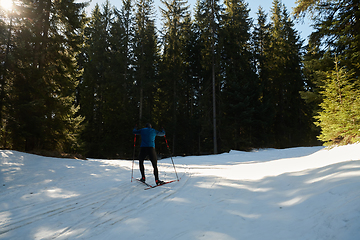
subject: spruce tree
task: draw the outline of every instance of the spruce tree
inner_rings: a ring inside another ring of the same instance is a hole
[[[186,37],[185,35],[186,31],[185,27],[189,27],[186,21],[188,21],[190,14],[188,10],[189,7],[186,1],[173,0],[171,1],[161,1],[166,8],[160,8],[163,18],[162,54],[162,58],[160,70],[160,87],[158,93],[161,98],[158,104],[161,104],[161,109],[159,111],[163,112],[163,116],[172,116],[166,118],[167,122],[172,124],[167,125],[167,129],[171,131],[172,139],[173,153],[176,145],[180,150],[186,142],[176,141],[178,133],[185,133],[187,124],[184,124],[187,120],[186,115],[187,110],[185,107],[186,102],[190,99],[183,93],[188,93],[185,72],[187,62],[185,51]],[[177,124],[182,122],[183,124]]]
[[[263,136],[259,139],[258,144],[265,146],[271,145],[273,141],[272,137],[274,134],[272,127],[274,123],[275,110],[272,104],[271,90],[271,86],[269,78],[269,57],[268,53],[270,50],[270,23],[268,23],[267,15],[260,6],[257,13],[257,19],[252,34],[253,52],[255,60],[256,72],[258,76],[259,80],[259,101],[261,105],[257,112],[257,118],[259,121],[257,127],[258,130]]]
[[[87,156],[96,157],[103,157],[104,138],[106,134],[105,131],[105,121],[107,97],[107,91],[109,87],[109,74],[111,64],[110,63],[111,56],[109,42],[109,33],[112,16],[109,2],[107,1],[103,8],[103,14],[101,11],[99,5],[96,5],[93,11],[88,25],[85,30],[85,34],[86,40],[82,54],[83,67],[84,71],[80,84],[80,114],[85,117],[84,125],[84,129],[82,133],[82,139],[85,144],[85,152]]]
[[[270,25],[267,21],[267,15],[260,6],[257,13],[257,21],[254,26],[254,30],[252,33],[253,52],[255,56],[255,60],[256,70],[259,76],[261,82],[264,87],[264,91],[269,88],[265,86],[267,82],[268,72],[266,68],[267,59],[266,58],[266,52],[270,47]],[[264,96],[266,93],[264,92]]]
[[[304,92],[303,97],[313,105],[314,115],[321,110],[319,108],[321,102],[324,95],[318,93],[324,90],[324,85],[328,84],[330,72],[334,71],[343,72],[342,68],[345,67],[347,72],[352,72],[354,81],[359,84],[360,65],[359,64],[360,39],[359,2],[355,0],[327,1],[307,1],[299,0],[294,11],[295,16],[301,19],[307,15],[312,19],[315,30],[310,36],[307,53],[305,57],[305,73],[307,85],[311,87],[310,91]],[[336,66],[334,66],[333,59],[337,59]],[[331,141],[325,138],[328,145]],[[323,133],[329,130],[322,129]],[[322,123],[316,125],[323,127]]]
[[[299,92],[304,90],[304,82],[302,77],[301,64],[301,48],[302,44],[287,11],[286,7],[279,0],[274,0],[271,12],[270,43],[267,54],[268,65],[265,69],[269,70],[268,74],[270,101],[274,110],[274,123],[273,127],[274,139],[274,143],[279,147],[286,147],[299,145],[307,137],[302,134],[307,124],[307,116],[304,112],[305,107]]]
[[[200,138],[201,133],[200,130],[204,120],[199,116],[202,116],[202,112],[200,108],[202,100],[201,93],[202,86],[200,81],[201,77],[201,46],[198,40],[199,38],[199,32],[195,31],[195,24],[188,16],[183,23],[183,29],[181,37],[181,40],[183,48],[182,52],[183,66],[181,93],[182,103],[179,107],[179,111],[183,112],[179,116],[179,121],[181,128],[178,132],[184,133],[186,134],[177,134],[178,144],[181,140],[183,147],[183,153],[199,153],[202,151],[200,143],[204,140]]]
[[[207,152],[215,152],[215,147],[218,139],[215,137],[216,121],[216,111],[214,115],[214,111],[218,105],[218,100],[214,102],[214,98],[219,92],[220,80],[220,61],[219,38],[219,32],[221,20],[221,6],[219,0],[198,0],[195,11],[194,27],[195,33],[198,36],[196,44],[200,49],[200,62],[199,77],[198,81],[200,86],[199,91],[199,117],[201,120],[201,128],[199,128],[200,134],[199,138],[204,140],[202,145],[199,141],[199,146]],[[212,143],[213,146],[212,151],[210,151]]]
[[[257,141],[255,133],[258,123],[256,117],[256,112],[259,111],[259,87],[258,78],[255,72],[255,67],[250,45],[250,36],[251,21],[249,17],[249,11],[244,1],[240,0],[229,0],[225,2],[225,8],[223,13],[220,33],[221,45],[222,49],[221,53],[222,57],[221,62],[223,75],[222,99],[223,124],[228,137],[229,142],[225,143],[226,149],[223,150],[246,148],[253,145]]]
[[[320,106],[322,110],[316,118],[317,120],[316,125],[321,126],[321,133],[318,138],[326,144],[324,145],[342,144],[346,144],[358,142],[360,138],[360,87],[357,80],[353,77],[355,76],[354,71],[350,71],[343,67],[339,68],[338,62],[335,62],[335,69],[327,73],[326,79],[324,84],[321,88],[320,94],[323,96],[323,100]]]
[[[133,53],[132,40],[134,36],[133,28],[134,18],[132,12],[131,0],[124,0],[121,10],[113,9],[114,17],[110,24],[109,35],[109,53],[110,55],[109,68],[106,74],[107,81],[106,88],[106,99],[104,105],[104,151],[107,157],[114,157],[121,156],[130,158],[131,153],[125,143],[128,139],[128,130],[134,126],[134,120],[128,117],[134,114],[132,106],[134,105],[130,97],[132,92],[133,74],[132,63],[133,65]]]
[[[295,16],[302,19],[307,13],[314,22],[315,31],[311,35],[310,40],[312,44],[331,51],[336,54],[337,58],[342,58],[340,64],[354,70],[356,76],[360,75],[360,15],[359,0],[322,1],[311,1],[299,0],[294,11]],[[334,55],[332,57],[333,60]]]
[[[7,125],[6,130],[11,140],[11,147],[15,149],[29,151],[36,149],[67,151],[71,149],[74,130],[74,95],[78,74],[75,56],[80,46],[82,39],[78,34],[82,28],[84,18],[82,11],[85,5],[71,0],[65,1],[59,1],[41,0],[35,1],[24,0],[17,6],[18,16],[15,20],[17,30],[12,41],[12,46],[9,56],[10,63],[7,70],[12,80],[7,82],[9,88],[7,92],[9,99]]]
[[[0,147],[8,148],[7,143],[6,118],[8,118],[7,114],[8,100],[7,95],[8,89],[6,88],[11,82],[11,75],[9,75],[10,49],[14,38],[13,33],[15,12],[0,8],[0,63],[1,61],[0,68]]]
[[[128,139],[128,129],[132,129],[134,122],[129,116],[134,115],[133,87],[134,77],[133,69],[134,61],[133,47],[132,43],[134,36],[132,6],[130,0],[124,0],[122,8],[119,10],[110,6],[109,0],[104,4],[102,10],[96,5],[89,22],[85,30],[86,41],[82,53],[78,58],[82,63],[84,73],[81,82],[79,90],[79,100],[81,108],[81,113],[85,118],[82,139],[84,143],[84,150],[87,156],[95,157],[110,158],[122,156],[130,158],[132,152],[128,150],[126,143]]]
[[[135,24],[134,29],[135,33],[134,38],[134,81],[138,91],[137,96],[134,96],[137,101],[139,111],[138,116],[139,126],[143,125],[147,122],[154,120],[152,111],[154,103],[154,93],[157,86],[158,64],[159,59],[157,38],[154,17],[154,2],[152,1],[140,0],[136,2],[135,19]]]

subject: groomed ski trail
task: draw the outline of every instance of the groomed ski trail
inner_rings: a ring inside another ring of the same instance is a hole
[[[359,157],[360,145],[351,145],[328,150],[321,147],[285,149],[281,150],[267,149],[254,152],[233,152],[212,156],[174,157],[180,181],[169,184],[147,191],[142,183],[130,182],[131,161],[119,160],[79,160],[44,158],[14,151],[0,150],[1,179],[0,190],[0,239],[82,239],[90,240],[135,239],[139,240],[158,239],[189,240],[210,239],[235,240],[242,239],[261,240],[265,239],[274,240],[332,239],[355,240],[360,236],[359,224],[360,220],[360,161]],[[159,161],[160,179],[167,181],[175,178],[173,165],[166,159]],[[151,183],[153,180],[151,163],[146,163],[146,179]],[[139,177],[139,172],[135,169],[134,177]]]

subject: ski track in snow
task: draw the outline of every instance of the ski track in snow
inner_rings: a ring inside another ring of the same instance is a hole
[[[46,158],[13,151],[0,150],[0,239],[161,239],[218,239],[231,240],[236,239],[259,240],[267,239],[282,240],[331,240],[358,240],[360,236],[360,174],[360,144],[325,150],[321,147],[277,150],[267,149],[249,153],[236,151],[225,154],[207,156],[175,157],[176,169],[180,180],[166,185],[144,191],[144,185],[136,181],[129,182],[132,161],[118,160],[79,160]],[[160,179],[165,180],[176,179],[173,166],[168,159],[159,161]],[[147,181],[151,184],[153,180],[151,163],[145,162]],[[134,178],[140,174],[135,163]]]
[[[10,219],[6,219],[0,220],[0,239],[7,238],[7,233],[15,233],[17,229],[33,225],[41,225],[49,219],[60,219],[65,218],[76,219],[69,224],[62,222],[55,226],[61,230],[40,239],[67,239],[80,238],[90,230],[92,231],[91,237],[97,239],[104,231],[134,215],[137,215],[148,208],[169,197],[174,193],[169,185],[159,187],[158,191],[149,194],[147,198],[144,197],[143,184],[126,182],[113,187],[91,192],[74,197],[62,199],[51,199],[45,202],[32,202],[27,204],[14,207],[10,207],[5,211],[0,211],[0,216],[6,215],[5,212],[13,212],[15,216]],[[19,185],[14,188],[2,193],[1,197],[13,198],[17,198],[23,193],[25,186]],[[68,182],[58,184],[62,189],[72,184]],[[181,183],[186,183],[185,174],[183,174]],[[22,238],[16,235],[10,238]],[[27,194],[29,198],[33,193]],[[74,229],[76,234],[71,233]],[[35,180],[32,177],[30,181]],[[179,183],[175,181],[173,184]],[[83,238],[88,240],[88,237]]]

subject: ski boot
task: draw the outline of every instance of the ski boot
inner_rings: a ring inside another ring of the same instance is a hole
[[[165,182],[160,180],[156,180],[156,185],[161,185],[165,183]]]

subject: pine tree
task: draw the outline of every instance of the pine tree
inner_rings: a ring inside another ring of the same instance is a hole
[[[339,68],[338,62],[335,62],[335,70],[327,72],[327,77],[320,93],[323,97],[323,101],[320,105],[322,110],[316,118],[318,120],[315,124],[321,127],[321,134],[318,138],[326,144],[324,145],[341,144],[346,144],[358,142],[360,139],[360,87],[354,76],[355,75],[353,71],[349,71],[344,68]]]

